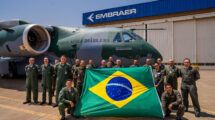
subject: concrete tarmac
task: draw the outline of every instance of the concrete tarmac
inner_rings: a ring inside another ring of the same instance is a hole
[[[58,113],[58,108],[53,108],[52,106],[44,105],[29,104],[25,104],[27,105],[22,104],[25,100],[26,95],[25,88],[25,80],[24,78],[16,79],[0,78],[0,120],[59,120],[60,118],[59,111]],[[196,118],[194,114],[194,110],[193,109],[191,99],[190,101],[189,99],[190,103],[189,111],[184,114],[183,120],[215,120],[215,71],[213,70],[202,70],[200,71],[201,79],[197,81],[199,100],[201,108],[202,113],[200,118]],[[95,120],[93,119],[100,120],[122,120],[126,119],[131,120],[157,120],[159,119],[149,118],[126,118],[106,117],[89,117],[85,118],[80,118],[77,120]],[[175,112],[173,112],[169,118],[166,118],[170,120],[175,119]],[[41,103],[41,97],[42,95],[41,88],[39,88],[39,100]],[[67,119],[70,120],[75,120],[75,118],[73,118],[69,115],[67,115]],[[179,89],[180,87],[180,83],[181,79],[180,78],[178,79],[179,83]],[[53,96],[53,98],[53,103],[55,100]],[[39,86],[41,86],[40,83]]]

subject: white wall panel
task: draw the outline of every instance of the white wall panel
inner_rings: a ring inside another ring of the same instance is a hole
[[[179,63],[183,62],[183,59],[186,58],[190,58],[192,62],[196,62],[196,31],[195,20],[190,20],[186,21],[182,21],[174,22],[173,31],[174,32],[173,37],[174,38],[173,45],[173,50],[175,62],[179,62]]]
[[[205,19],[201,19],[197,20],[196,24],[197,26],[197,59],[199,63],[215,63],[215,18],[207,18]]]
[[[162,54],[163,58],[163,62],[167,62],[168,60],[169,59],[173,57],[172,55],[173,55],[172,51],[173,47],[173,42],[172,44],[173,38],[173,23],[171,22],[166,22],[164,23],[148,24],[148,28],[163,28],[166,30],[149,30],[148,33],[148,42],[151,44]]]

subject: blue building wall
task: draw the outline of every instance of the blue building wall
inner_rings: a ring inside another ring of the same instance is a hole
[[[119,20],[137,18],[151,16],[162,15],[181,12],[197,10],[211,8],[215,8],[215,0],[159,0],[157,1],[132,5],[120,7],[115,8],[107,9],[96,11],[91,12],[83,13],[83,25],[92,24],[97,23],[114,21]]]

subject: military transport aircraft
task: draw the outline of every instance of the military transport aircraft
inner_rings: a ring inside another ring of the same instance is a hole
[[[107,60],[109,56],[113,56],[114,59],[121,59],[124,66],[127,66],[131,64],[133,59],[138,59],[143,65],[143,61],[147,58],[152,58],[153,61],[158,58],[162,58],[161,54],[151,45],[144,40],[139,36],[133,32],[133,29],[117,28],[79,28],[56,26],[46,26],[34,24],[21,20],[13,20],[7,21],[0,22],[0,75],[8,74],[12,76],[16,74],[20,75],[24,75],[24,67],[28,62],[28,58],[33,55],[36,59],[36,63],[40,65],[42,64],[44,56],[48,56],[53,63],[54,58],[58,58],[62,55],[66,55],[69,59],[70,62],[77,58],[82,59],[88,62],[89,59],[93,59],[95,65],[99,65],[102,58]]]

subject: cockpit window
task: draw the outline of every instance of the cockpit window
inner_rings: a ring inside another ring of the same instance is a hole
[[[122,42],[121,38],[120,33],[116,33],[118,34],[116,35],[113,42]]]
[[[135,33],[133,32],[132,31],[132,35],[138,39],[143,40],[143,38]]]
[[[136,40],[132,37],[132,36],[127,33],[123,33],[123,35],[122,35],[125,42],[128,42]]]

